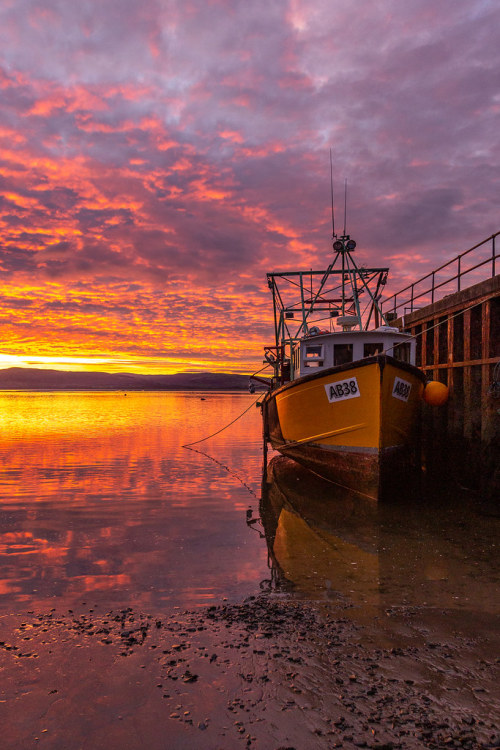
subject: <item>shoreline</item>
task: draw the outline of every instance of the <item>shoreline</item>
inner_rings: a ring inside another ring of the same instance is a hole
[[[265,391],[255,391],[255,393],[250,393],[246,388],[217,388],[209,386],[205,387],[196,386],[198,387],[180,387],[158,388],[112,388],[100,387],[90,388],[87,387],[77,388],[8,388],[0,387],[0,394],[3,393],[156,393],[154,392],[165,393],[175,392],[182,393],[239,393],[251,396]]]

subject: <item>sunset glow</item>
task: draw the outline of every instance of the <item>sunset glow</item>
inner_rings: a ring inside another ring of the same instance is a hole
[[[20,0],[0,8],[0,273],[2,281],[0,368],[16,366],[156,373],[202,370],[250,373],[262,367],[262,346],[272,340],[272,314],[265,276],[267,271],[328,266],[331,255],[329,148],[333,150],[338,229],[342,225],[344,177],[349,178],[347,229],[357,240],[357,262],[392,267],[391,293],[499,229],[498,204],[499,155],[497,5],[488,0],[470,7],[422,0],[409,6],[390,0],[375,5],[363,0],[355,15],[344,1],[333,5],[322,0],[288,0],[282,3],[230,1],[111,0],[80,5],[49,0]]]

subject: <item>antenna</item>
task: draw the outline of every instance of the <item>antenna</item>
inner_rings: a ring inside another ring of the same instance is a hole
[[[334,214],[334,205],[333,182],[333,175],[332,154],[332,150],[330,147],[330,166],[331,188],[331,204],[332,226],[332,238],[335,238]]]
[[[347,197],[347,178],[345,178],[344,202],[344,227],[343,234],[345,237],[346,233],[346,217]]]

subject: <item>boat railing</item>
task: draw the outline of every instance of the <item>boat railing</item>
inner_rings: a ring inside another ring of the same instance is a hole
[[[499,231],[470,248],[389,297],[382,301],[381,305],[385,317],[389,314],[392,318],[412,312],[427,304],[431,304],[449,294],[460,291],[463,287],[462,281],[465,276],[469,276],[469,281],[475,281],[477,276],[482,275],[477,280],[484,280],[484,273],[478,274],[478,269],[487,270],[486,278],[494,277],[498,270],[497,260],[500,256],[497,251],[496,242]],[[480,248],[487,251],[484,256],[478,260],[472,253],[477,252]],[[492,244],[488,252],[488,243]],[[418,306],[414,305],[418,300]],[[423,291],[421,285],[425,286]],[[470,274],[475,274],[471,278]],[[469,262],[473,263],[469,266]]]

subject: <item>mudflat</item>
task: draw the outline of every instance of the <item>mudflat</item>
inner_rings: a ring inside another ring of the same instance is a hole
[[[239,604],[228,603],[162,616],[127,608],[107,611],[83,603],[78,609],[2,617],[0,623],[1,704],[2,748],[21,748],[153,750],[260,748],[264,750],[335,748],[500,748],[499,624],[493,615],[414,607],[391,608],[360,621],[325,602],[295,599],[273,593],[247,599]]]

